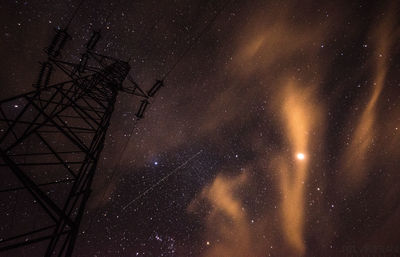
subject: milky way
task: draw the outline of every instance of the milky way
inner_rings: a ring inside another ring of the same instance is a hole
[[[74,38],[63,55],[76,62],[92,29],[101,29],[103,38],[97,51],[130,61],[132,78],[146,89],[168,72],[186,50],[190,49],[164,81],[165,85],[145,113],[145,118],[136,123],[133,118],[138,104],[130,95],[120,93],[94,182],[92,194],[82,222],[74,256],[196,256],[212,257],[275,256],[400,256],[400,71],[400,5],[395,1],[275,1],[250,0],[220,1],[103,1],[85,0],[69,30]],[[43,49],[50,41],[57,26],[63,27],[80,1],[72,0],[42,2],[28,1],[3,1],[0,5],[0,66],[0,91],[2,99],[31,90],[39,68],[37,62],[44,59]]]

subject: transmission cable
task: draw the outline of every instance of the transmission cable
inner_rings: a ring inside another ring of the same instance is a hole
[[[188,53],[194,45],[194,44],[198,42],[201,37],[209,30],[218,17],[228,5],[228,4],[232,2],[234,0],[227,0],[222,7],[216,14],[211,21],[207,25],[197,36],[183,53],[181,56],[174,64],[164,75],[161,80],[165,80],[167,77],[177,66],[184,58]],[[158,22],[159,24],[160,18],[154,25],[153,27],[157,26]],[[127,143],[124,148],[125,149],[130,140],[128,140]],[[121,157],[123,155],[125,150],[121,153]]]
[[[215,14],[213,18],[203,29],[185,50],[181,56],[178,59],[164,75],[161,80],[165,80],[174,70],[178,65],[186,56],[192,48],[200,39],[212,26],[219,16],[233,0],[227,0],[219,11]],[[127,208],[130,204],[146,194],[155,187],[170,176],[177,171],[187,163],[186,161],[185,163],[174,170],[166,176],[162,178],[155,184],[137,197],[127,205],[123,209]],[[130,141],[135,126],[133,126],[131,135],[125,144],[121,152],[120,157],[117,163],[117,168],[120,168],[120,163]],[[89,222],[88,228],[85,230],[87,231],[90,229],[93,219],[99,213],[96,210]],[[109,181],[113,181],[112,180],[116,172],[116,168],[112,173]],[[100,200],[103,200],[105,195],[105,189],[103,195]],[[157,26],[157,25],[160,20],[158,20],[153,27]],[[195,158],[201,151],[192,157]],[[134,125],[136,125],[138,119],[136,119]],[[115,6],[114,8],[113,12],[115,10]],[[108,19],[110,15],[106,18]]]
[[[164,80],[177,66],[184,58],[188,53],[196,42],[198,42],[202,35],[204,35],[211,27],[218,17],[232,0],[227,0],[222,7],[216,14],[211,21],[207,25],[198,35],[192,42],[177,61],[174,64],[163,77],[162,80]],[[121,152],[119,160],[116,165],[119,169],[122,158],[122,157],[125,153],[126,149],[129,144],[132,137],[132,134],[136,124],[135,123],[132,129],[131,134],[131,135],[125,144],[122,151]],[[112,181],[112,179],[116,172],[116,170],[114,170],[109,180]],[[160,18],[154,25],[153,27],[157,26],[158,22],[159,24]]]
[[[106,182],[105,189],[104,187],[102,195],[100,198],[100,204],[104,199],[106,195],[107,190],[104,190],[110,186],[112,182],[114,177],[118,170],[120,171],[120,164],[122,160],[124,154],[128,146],[137,123],[139,119],[136,118],[132,127],[129,138],[126,142],[119,156],[119,158],[114,167],[110,177],[108,178],[109,183]],[[87,227],[84,231],[88,231],[91,227],[93,220],[98,214],[100,210],[100,207],[95,207],[94,213],[91,215],[88,226]]]
[[[109,32],[107,36],[104,38],[104,42],[106,42],[113,36],[112,33],[110,33],[108,24],[109,20],[113,14],[117,9],[117,8],[122,2],[122,0],[119,1],[119,2],[113,5],[108,13],[104,22],[105,23],[101,22],[99,23],[103,24],[101,25],[106,27],[106,31],[108,31]]]
[[[186,49],[180,57],[173,65],[165,74],[162,78],[164,81],[167,77],[177,66],[184,58],[189,52],[192,48],[199,40],[212,26],[218,17],[228,5],[233,0],[227,0],[222,7],[216,14],[213,18],[203,29]],[[154,188],[158,186],[158,185],[180,169],[202,152],[202,150],[201,150],[187,161],[169,173],[154,184],[142,193],[132,200],[126,205],[121,209],[125,210],[128,207],[133,203],[145,195]],[[129,139],[127,143],[126,146],[129,142]]]
[[[67,24],[65,29],[67,30],[69,27],[71,23],[75,17],[78,11],[82,5],[85,0],[81,0],[77,6],[75,10],[68,23]]]
[[[227,0],[222,7],[216,14],[213,18],[210,23],[208,23],[192,42],[188,47],[183,53],[181,56],[167,72],[162,78],[162,81],[171,73],[184,58],[188,53],[191,49],[195,43],[197,43],[202,36],[203,35],[209,30],[218,17],[228,5],[228,4],[232,2],[234,0]],[[122,156],[124,153],[131,138],[129,138],[129,139],[125,145],[121,155]],[[153,27],[157,26],[158,22],[159,24],[160,18],[154,25]],[[122,158],[120,156],[120,161],[121,159]]]
[[[185,57],[189,52],[191,49],[200,39],[212,26],[218,17],[230,3],[234,1],[235,0],[227,0],[222,7],[216,14],[213,18],[203,29],[186,49],[183,53],[171,67],[164,75],[161,80],[165,80],[169,75]]]

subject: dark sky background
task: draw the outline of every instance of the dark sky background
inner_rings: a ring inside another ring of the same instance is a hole
[[[93,192],[81,225],[81,231],[73,256],[197,256],[212,257],[277,256],[400,256],[400,43],[400,4],[396,1],[284,1],[241,0],[231,1],[225,6],[225,1],[127,1],[103,1],[85,0],[68,30],[75,40],[69,42],[63,55],[68,60],[77,61],[92,29],[102,29],[103,39],[96,49],[100,52],[125,60],[130,58],[131,74],[142,88],[147,89],[167,72],[223,7],[223,11],[166,78],[165,85],[152,103],[143,120],[133,121],[139,99],[120,92],[93,187]],[[55,34],[53,28],[65,26],[80,0],[36,1],[4,1],[0,1],[0,94],[2,99],[31,90],[39,69],[37,62],[46,59],[42,50]]]

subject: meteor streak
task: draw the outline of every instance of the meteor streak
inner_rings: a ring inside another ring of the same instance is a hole
[[[154,184],[147,189],[142,193],[132,200],[121,209],[124,210],[128,207],[133,203],[144,196],[149,192],[156,187],[162,182],[182,168],[188,163],[195,158],[201,153],[204,151],[202,150],[201,150],[195,154],[186,161],[169,173],[165,176],[163,177]]]

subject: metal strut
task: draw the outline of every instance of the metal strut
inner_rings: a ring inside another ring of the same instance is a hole
[[[51,57],[56,58],[60,55],[61,51],[65,45],[68,40],[72,39],[72,38],[65,29],[56,29],[56,33],[50,45],[45,50],[46,53]]]
[[[36,88],[47,88],[48,84],[49,86],[50,79],[53,69],[53,67],[51,63],[47,61],[42,63],[41,62],[41,67],[38,78],[36,84],[32,85]]]

